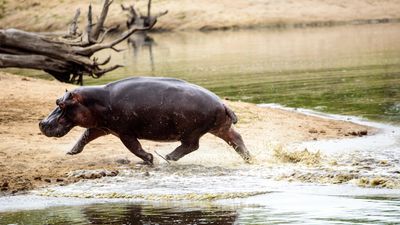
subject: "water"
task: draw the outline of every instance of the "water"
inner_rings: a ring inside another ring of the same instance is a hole
[[[51,207],[47,209],[0,213],[0,221],[4,224],[73,224],[77,225],[84,224],[215,224],[225,225],[232,224],[351,224],[400,224],[399,212],[400,198],[389,195],[366,195],[354,194],[361,191],[348,188],[352,192],[341,195],[328,195],[340,191],[346,191],[346,188],[334,188],[319,187],[316,193],[311,193],[312,187],[298,186],[299,190],[291,190],[283,192],[273,192],[248,199],[238,204],[238,200],[222,201],[215,203],[194,202],[190,203],[176,203],[172,202],[164,203],[144,203],[124,202],[96,203],[88,205]]]
[[[385,24],[311,29],[277,30],[257,30],[202,33],[168,33],[150,34],[155,42],[135,50],[128,46],[121,46],[128,50],[119,54],[105,51],[102,56],[112,54],[113,62],[126,64],[124,68],[112,72],[97,80],[87,80],[86,84],[100,84],[132,75],[174,76],[199,84],[228,99],[262,103],[277,103],[289,107],[313,109],[318,111],[365,117],[385,124],[363,120],[358,118],[329,115],[301,109],[296,111],[336,119],[349,120],[381,129],[380,134],[354,139],[319,141],[293,144],[284,148],[271,144],[262,143],[251,151],[258,158],[254,165],[243,164],[233,152],[201,149],[170,165],[158,157],[158,164],[154,168],[130,166],[121,170],[118,176],[80,182],[66,186],[57,186],[33,191],[27,195],[0,197],[0,224],[220,224],[400,224],[400,218],[400,111],[400,24]],[[288,162],[285,156],[292,156],[292,150],[303,151],[306,147],[308,151],[298,157],[299,162]],[[164,156],[170,149],[159,152]],[[259,105],[273,107],[277,105]]]
[[[164,33],[151,34],[151,41],[144,42],[140,39],[136,48],[126,42],[119,45],[118,49],[126,49],[122,52],[103,51],[96,55],[102,58],[112,55],[111,64],[121,64],[126,66],[111,72],[97,80],[87,78],[85,84],[102,84],[125,77],[142,75],[151,76],[168,76],[180,78],[206,87],[219,95],[230,99],[256,103],[276,103],[291,107],[301,107],[330,113],[354,115],[380,121],[395,123],[400,123],[400,41],[400,24],[377,24],[371,25],[347,26],[303,29],[226,31],[205,33],[198,32]],[[40,71],[25,71],[10,69],[10,71],[38,77],[49,77]]]
[[[400,121],[400,41],[400,24],[380,24],[376,25],[350,26],[311,29],[230,31],[206,33],[166,33],[150,34],[154,40],[151,46],[148,44],[137,49],[124,45],[120,47],[127,50],[121,53],[103,52],[104,57],[111,53],[114,62],[123,63],[125,67],[112,72],[97,80],[88,80],[86,84],[100,84],[132,75],[150,75],[179,77],[203,86],[215,92],[220,96],[231,99],[257,103],[276,103],[287,106],[307,108],[330,113],[354,115],[376,120],[395,123]]]

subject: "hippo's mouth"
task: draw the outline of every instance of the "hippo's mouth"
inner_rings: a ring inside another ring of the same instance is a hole
[[[45,136],[50,137],[61,137],[65,135],[71,130],[73,126],[54,126],[46,124],[43,124],[41,121],[39,124],[39,127],[41,131]]]
[[[39,123],[39,127],[42,133],[48,137],[61,137],[65,135],[72,129],[74,125],[70,122],[68,120],[65,116],[66,112],[58,107],[48,116],[48,117],[44,119]]]

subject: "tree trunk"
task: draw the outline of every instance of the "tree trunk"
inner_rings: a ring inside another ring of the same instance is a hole
[[[94,26],[92,22],[92,15],[91,6],[89,6],[88,15],[88,23],[83,33],[78,33],[77,21],[81,10],[77,10],[69,28],[69,33],[61,37],[57,36],[44,35],[13,29],[0,30],[0,68],[14,67],[36,69],[45,71],[60,81],[73,83],[74,82],[82,84],[84,74],[96,78],[100,77],[106,73],[121,66],[116,65],[105,68],[99,68],[110,61],[110,57],[100,62],[95,57],[91,59],[93,54],[103,49],[110,48],[116,51],[120,51],[114,47],[127,38],[133,33],[139,30],[144,30],[151,29],[156,22],[156,19],[152,19],[147,27],[140,27],[136,26],[132,27],[117,38],[108,43],[102,43],[109,31],[114,28],[104,28],[104,23],[112,0],[105,0],[99,19]]]

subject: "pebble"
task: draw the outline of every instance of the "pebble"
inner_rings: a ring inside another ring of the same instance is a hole
[[[107,176],[114,176],[118,175],[119,172],[115,170],[116,171],[111,171],[103,169],[98,169],[100,170],[80,170],[72,171],[67,174],[68,176],[68,177],[88,179],[96,179]]]
[[[126,159],[118,159],[117,158],[116,163],[121,164],[129,164],[130,162],[130,160]]]

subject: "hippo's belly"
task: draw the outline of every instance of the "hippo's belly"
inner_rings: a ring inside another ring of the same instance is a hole
[[[188,135],[192,134],[194,132],[205,133],[215,126],[215,117],[216,113],[200,111],[189,111],[182,109],[164,110],[158,107],[153,109],[149,109],[144,111],[136,111],[132,121],[126,121],[126,124],[130,124],[125,129],[135,134],[136,137],[140,139],[145,139],[157,141],[177,141]]]

